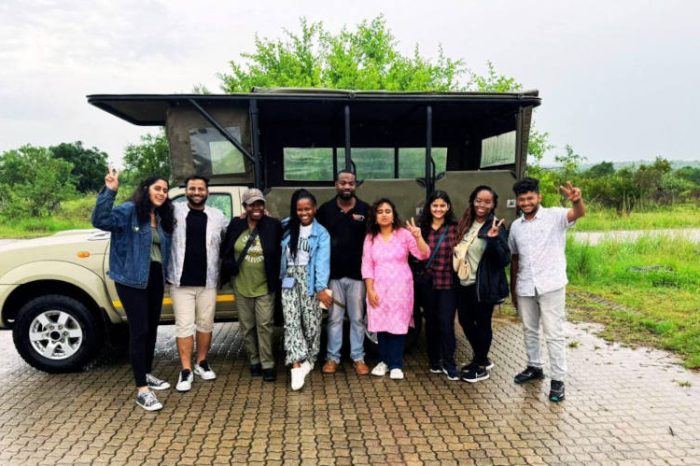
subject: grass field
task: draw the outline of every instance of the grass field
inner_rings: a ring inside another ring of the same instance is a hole
[[[677,228],[700,228],[700,206],[692,204],[681,204],[637,212],[633,212],[627,215],[621,215],[612,209],[601,209],[594,205],[589,206],[585,217],[577,221],[576,231],[583,231],[638,230]]]
[[[615,341],[663,348],[679,353],[683,358],[687,367],[700,369],[700,245],[680,239],[663,237],[643,237],[633,242],[606,241],[594,246],[568,241],[567,255],[571,297],[569,305],[571,319],[600,322],[606,325],[602,336]]]
[[[0,238],[29,238],[49,235],[60,231],[83,228],[92,228],[90,221],[90,217],[95,201],[95,195],[87,197],[63,202],[60,209],[55,216],[45,218],[7,219],[0,221]]]

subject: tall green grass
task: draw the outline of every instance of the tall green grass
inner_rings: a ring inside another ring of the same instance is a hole
[[[70,229],[92,228],[90,221],[91,213],[95,203],[95,196],[91,195],[86,197],[63,202],[58,212],[54,215],[50,217],[39,217],[19,219],[0,219],[0,238],[27,238],[43,236]]]
[[[657,236],[641,238],[633,242],[605,241],[594,246],[569,240],[567,247],[568,272],[572,290],[592,293],[612,302],[621,304],[623,308],[589,307],[586,312],[577,314],[577,318],[602,322],[610,327],[609,332],[616,339],[635,343],[648,344],[656,343],[663,348],[678,352],[683,356],[688,367],[700,368],[700,244],[674,237]]]
[[[700,206],[693,204],[678,204],[670,206],[661,206],[633,212],[629,214],[619,214],[614,209],[602,208],[592,205],[588,206],[586,216],[577,221],[576,231],[636,230],[678,228],[700,228]]]

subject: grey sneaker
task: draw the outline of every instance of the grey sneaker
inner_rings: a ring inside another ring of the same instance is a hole
[[[159,402],[156,396],[153,392],[149,390],[138,394],[136,400],[137,405],[141,406],[144,410],[149,411],[154,411],[162,409],[163,405]]]
[[[149,372],[146,376],[146,381],[149,388],[153,390],[164,390],[170,388],[170,384],[167,382],[152,375]]]
[[[216,378],[216,374],[209,366],[207,361],[204,360],[194,365],[193,372],[204,380],[212,380]]]

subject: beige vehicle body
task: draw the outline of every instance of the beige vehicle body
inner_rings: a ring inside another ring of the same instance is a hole
[[[198,174],[211,178],[209,203],[221,209],[229,218],[240,213],[240,194],[251,185],[266,191],[269,213],[280,218],[288,215],[290,194],[301,186],[311,190],[321,203],[334,197],[333,174],[342,168],[354,171],[358,179],[357,197],[369,202],[381,197],[391,197],[403,219],[419,215],[428,194],[437,188],[448,192],[458,217],[467,205],[467,196],[476,185],[488,184],[502,195],[496,214],[510,222],[516,215],[511,185],[524,174],[532,110],[541,103],[537,91],[507,94],[461,93],[399,93],[282,89],[230,95],[88,95],[88,102],[133,124],[166,127],[171,157],[172,186],[178,186],[187,176]],[[0,248],[0,326],[12,329],[17,350],[28,363],[41,370],[56,372],[80,369],[89,363],[106,341],[119,342],[126,318],[108,272],[109,234],[98,230],[66,231],[46,238],[15,241]],[[217,298],[217,320],[236,319],[235,298],[229,286],[221,289]],[[163,322],[172,322],[172,305],[166,291],[162,316]],[[175,203],[185,200],[182,187],[170,190]]]

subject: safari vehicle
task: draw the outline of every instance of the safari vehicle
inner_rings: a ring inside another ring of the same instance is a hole
[[[489,184],[507,198],[514,180],[524,174],[532,109],[540,104],[537,91],[514,93],[420,93],[364,92],[297,89],[255,89],[252,93],[225,95],[90,95],[87,102],[130,123],[145,126],[165,126],[170,148],[173,185],[196,173],[211,178],[210,201],[229,216],[240,214],[240,194],[252,185],[266,192],[269,213],[280,218],[288,215],[291,193],[299,187],[307,187],[323,202],[334,196],[333,174],[343,168],[355,171],[359,182],[357,196],[369,202],[386,195],[395,201],[402,219],[418,215],[430,191],[441,188],[451,195],[456,213],[464,210],[469,192],[478,184]],[[88,363],[109,338],[123,330],[126,318],[112,281],[107,278],[109,234],[96,230],[63,232],[48,238],[14,242],[0,249],[0,304],[1,326],[12,328],[15,345],[23,358],[34,367],[50,372],[80,369]],[[217,320],[235,319],[235,299],[230,289],[222,289],[218,297]],[[499,204],[497,215],[512,221],[516,212],[513,198]],[[163,322],[173,321],[170,298],[164,297]],[[175,202],[184,200],[184,190],[172,189]]]

